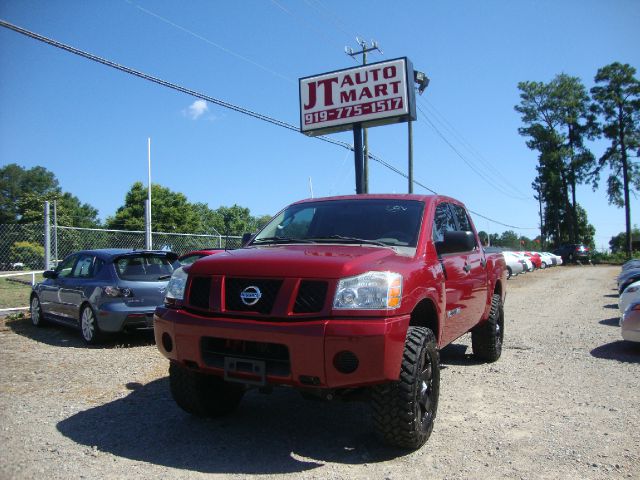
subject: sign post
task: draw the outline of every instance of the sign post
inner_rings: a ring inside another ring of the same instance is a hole
[[[356,194],[360,194],[365,193],[364,188],[364,160],[363,137],[363,129],[361,123],[353,124],[354,146],[355,178],[356,190]]]

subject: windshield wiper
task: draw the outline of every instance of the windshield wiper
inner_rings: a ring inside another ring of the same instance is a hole
[[[256,239],[251,242],[253,244],[277,244],[298,243],[313,243],[313,241],[306,239],[300,238],[278,237],[264,237],[262,238]]]
[[[375,240],[371,240],[354,237],[343,236],[339,235],[332,235],[325,237],[317,237],[309,238],[309,240],[320,243],[340,243],[367,244],[372,245],[383,246],[387,247],[391,245]]]

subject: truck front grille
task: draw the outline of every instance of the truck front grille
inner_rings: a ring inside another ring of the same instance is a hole
[[[194,307],[204,309],[208,309],[210,296],[212,277],[196,277],[192,279],[189,295],[189,304]]]
[[[306,280],[301,282],[296,299],[293,311],[295,313],[316,313],[321,311],[324,305],[328,287],[327,282],[321,281],[314,281]]]
[[[254,312],[266,315],[270,314],[283,280],[248,279],[242,278],[226,278],[225,285],[225,309],[229,311]],[[257,293],[259,297],[254,303],[255,298],[245,298],[244,301],[242,295],[251,294],[255,295]]]

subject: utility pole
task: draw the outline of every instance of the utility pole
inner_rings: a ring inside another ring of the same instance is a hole
[[[362,65],[367,65],[367,52],[378,50],[382,55],[383,53],[375,40],[371,40],[371,47],[368,46],[366,41],[356,37],[356,40],[362,50],[358,52],[354,52],[351,47],[345,47],[345,53],[353,58],[358,55],[362,55]],[[368,133],[366,128],[362,128],[363,157],[364,159],[362,177],[363,175],[362,184],[362,193],[369,193],[368,182],[368,158],[369,154],[368,147]],[[360,142],[354,141],[354,144]],[[354,135],[356,134],[354,129]]]

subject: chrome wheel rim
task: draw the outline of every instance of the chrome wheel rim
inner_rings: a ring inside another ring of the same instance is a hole
[[[40,311],[38,298],[34,297],[31,302],[31,318],[33,325],[38,325],[40,321]]]
[[[82,314],[81,323],[82,333],[85,340],[90,341],[93,339],[95,332],[95,318],[91,309],[87,307],[83,310]]]

